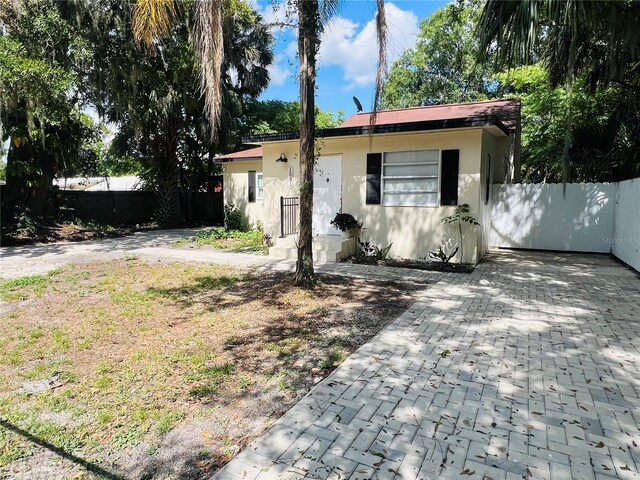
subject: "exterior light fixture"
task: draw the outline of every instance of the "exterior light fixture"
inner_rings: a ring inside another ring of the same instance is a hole
[[[289,161],[284,153],[281,153],[279,157],[279,158],[276,159],[276,162],[281,162],[285,163]]]

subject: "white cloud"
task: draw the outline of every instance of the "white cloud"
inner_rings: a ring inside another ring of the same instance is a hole
[[[278,55],[273,63],[268,68],[270,76],[270,85],[275,86],[281,86],[285,84],[292,74],[288,64],[286,56],[282,55]]]
[[[259,6],[255,8],[263,18],[263,21],[270,26],[271,31],[274,33],[280,32],[289,29],[293,25],[297,24],[297,12],[289,2],[283,1],[285,2],[273,3],[267,3],[261,10]]]
[[[344,79],[347,83],[347,87],[357,86],[362,87],[375,83],[377,64],[377,44],[375,18],[366,23],[362,29],[358,31],[359,24],[343,17],[335,17],[326,28],[322,38],[320,53],[320,65],[332,65],[341,67],[344,71]],[[401,55],[404,50],[415,45],[418,29],[418,19],[413,12],[401,9],[392,3],[385,4],[389,38],[388,59],[390,64]]]
[[[295,40],[288,43],[284,53],[286,53],[285,54],[289,60],[295,60],[298,52],[298,47],[297,40]]]

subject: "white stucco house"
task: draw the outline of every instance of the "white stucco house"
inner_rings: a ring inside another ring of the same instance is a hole
[[[346,238],[329,223],[338,212],[351,214],[364,225],[363,239],[380,246],[392,245],[390,255],[397,258],[424,258],[448,236],[454,237],[453,228],[440,223],[442,218],[451,214],[456,205],[467,203],[481,227],[467,229],[465,243],[465,261],[476,262],[487,252],[489,239],[491,190],[493,184],[518,182],[520,157],[520,101],[515,99],[411,108],[378,112],[374,126],[370,127],[371,113],[354,114],[338,127],[319,131],[317,135],[317,161],[314,179],[314,253],[318,260],[334,261],[354,250],[356,241]],[[243,210],[249,223],[262,222],[266,232],[277,241],[270,251],[273,256],[294,258],[297,220],[297,200],[300,184],[299,151],[299,133],[256,135],[242,140],[252,148],[218,157],[224,168],[224,198]]]

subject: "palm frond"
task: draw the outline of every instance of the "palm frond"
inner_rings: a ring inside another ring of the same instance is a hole
[[[173,0],[138,0],[133,9],[133,20],[132,25],[135,42],[146,47],[151,51],[155,51],[157,41],[168,34],[171,30],[176,13],[176,6]]]
[[[480,16],[477,29],[482,60],[488,60],[488,52],[497,49],[495,60],[498,67],[513,66],[517,64],[528,63],[534,50],[540,29],[544,7],[544,0],[515,1],[493,0],[487,0]]]
[[[320,20],[322,25],[326,25],[340,10],[342,6],[342,0],[320,0],[319,10]]]
[[[205,102],[205,111],[211,126],[211,131],[215,134],[220,116],[222,100],[222,66],[224,58],[223,13],[224,0],[198,0],[196,6],[196,21],[195,42],[200,64],[201,87]]]

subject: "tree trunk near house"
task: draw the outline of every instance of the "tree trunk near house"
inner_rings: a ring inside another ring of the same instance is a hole
[[[17,220],[17,216],[26,209],[27,191],[26,178],[22,175],[16,175],[16,165],[22,163],[26,164],[30,163],[31,149],[31,144],[27,143],[17,147],[11,141],[7,157],[6,184],[3,199],[2,212],[3,223],[8,224],[13,223]]]
[[[212,144],[209,145],[207,160],[207,172],[206,177],[207,181],[206,186],[206,217],[205,219],[207,223],[212,222],[215,216],[212,206],[213,205],[214,187],[213,177],[214,171],[214,161],[215,151]]]
[[[178,224],[181,219],[180,190],[178,156],[177,152],[178,144],[177,134],[178,130],[177,121],[173,115],[169,115],[165,121],[164,134],[157,150],[156,163],[157,161],[157,172],[156,209],[154,216],[158,224],[165,226]]]
[[[312,286],[315,282],[313,258],[313,230],[312,223],[313,201],[313,182],[315,159],[314,143],[315,137],[315,92],[316,70],[316,56],[319,45],[320,22],[318,4],[317,0],[298,0],[299,24],[298,48],[300,67],[299,73],[300,89],[300,173],[301,177],[300,194],[300,218],[296,269],[294,279],[296,284],[302,286]]]

